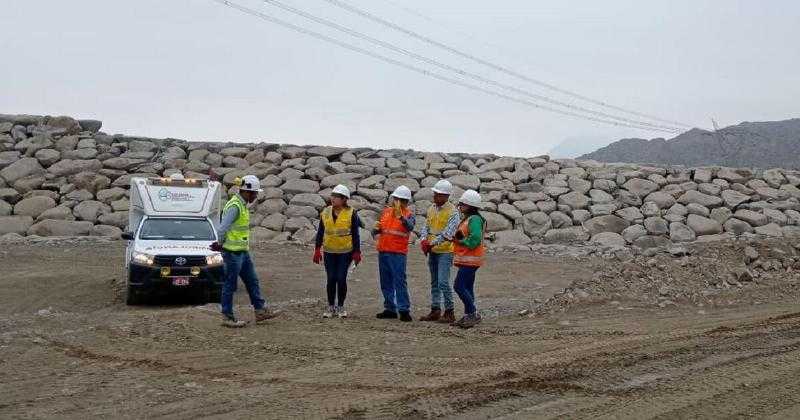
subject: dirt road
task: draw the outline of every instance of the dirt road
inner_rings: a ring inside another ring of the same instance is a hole
[[[418,322],[379,321],[372,316],[381,309],[372,254],[350,279],[349,320],[321,320],[324,293],[322,269],[309,263],[310,250],[291,246],[267,246],[254,251],[266,296],[284,314],[268,324],[236,330],[222,329],[215,305],[198,306],[177,302],[148,307],[126,307],[123,297],[122,243],[99,245],[4,245],[0,252],[0,418],[246,418],[428,418],[616,418],[757,417],[788,418],[800,416],[800,318],[796,278],[787,276],[780,293],[758,303],[704,306],[686,303],[661,307],[599,297],[552,313],[529,317],[516,314],[573,283],[585,283],[593,277],[594,262],[515,254],[493,254],[478,278],[479,306],[486,316],[480,327],[469,330]],[[416,318],[426,312],[428,280],[422,260],[415,252],[410,261],[410,281]],[[764,295],[777,286],[765,284],[736,292]],[[243,317],[250,319],[246,295],[240,291],[236,299]]]

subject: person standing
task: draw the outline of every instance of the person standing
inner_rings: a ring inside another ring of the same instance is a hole
[[[464,328],[470,328],[480,323],[481,319],[476,307],[474,288],[476,274],[479,268],[483,265],[485,252],[484,239],[484,233],[486,229],[486,220],[478,213],[481,206],[481,196],[476,190],[466,190],[459,200],[459,210],[462,215],[462,219],[454,238],[454,264],[458,269],[454,284],[455,291],[464,305],[464,316],[452,324]]]
[[[259,282],[252,259],[249,253],[249,231],[250,215],[247,204],[255,202],[261,189],[259,179],[253,175],[247,175],[242,178],[236,180],[235,184],[239,186],[238,191],[228,200],[223,209],[222,221],[217,234],[219,240],[223,240],[222,245],[218,241],[211,244],[210,249],[217,252],[221,252],[224,260],[224,280],[221,296],[221,310],[223,317],[223,325],[234,328],[243,327],[246,323],[236,318],[233,309],[233,296],[236,290],[239,276],[241,277],[253,306],[255,322],[260,323],[274,317],[275,313],[266,309],[266,302],[261,294]]]
[[[455,321],[452,291],[450,284],[450,274],[454,256],[454,247],[452,240],[460,221],[460,213],[453,204],[449,202],[453,187],[448,180],[440,180],[432,187],[434,204],[428,208],[426,224],[422,229],[420,237],[424,238],[420,244],[422,251],[428,258],[428,265],[431,277],[431,310],[429,314],[420,318],[421,321],[436,321],[444,323],[451,323]]]
[[[411,200],[411,192],[408,187],[401,185],[391,194],[392,205],[385,208],[374,228],[373,234],[378,236],[377,243],[380,286],[384,301],[384,311],[375,316],[380,319],[395,319],[399,317],[401,321],[408,322],[413,320],[410,314],[410,299],[407,287],[406,270],[408,246],[410,235],[415,225],[415,216],[408,206]]]
[[[331,318],[335,316],[345,319],[348,315],[344,307],[347,291],[347,275],[351,262],[357,265],[361,262],[360,240],[359,231],[360,222],[356,211],[346,203],[351,196],[349,189],[343,185],[337,185],[332,191],[330,200],[331,205],[321,211],[319,227],[317,233],[315,250],[312,260],[316,265],[323,261],[327,276],[327,287],[328,309],[322,314],[323,318]]]

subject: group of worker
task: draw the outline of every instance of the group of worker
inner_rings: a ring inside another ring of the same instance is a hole
[[[426,223],[420,234],[420,247],[427,260],[431,278],[431,309],[420,321],[438,322],[466,328],[473,327],[481,321],[475,302],[474,286],[476,274],[484,261],[485,248],[483,242],[486,222],[480,214],[481,196],[477,191],[468,190],[463,193],[455,206],[450,200],[454,188],[448,180],[440,180],[433,187],[433,202],[427,211]],[[255,312],[256,324],[276,316],[274,312],[266,309],[252,261],[248,253],[249,215],[247,204],[255,201],[261,189],[259,179],[251,174],[238,181],[238,190],[225,205],[218,235],[224,242],[212,244],[211,249],[222,253],[225,267],[221,306],[224,326],[240,327],[246,324],[234,316],[232,300],[240,276],[243,280]],[[378,252],[379,283],[383,298],[384,310],[375,316],[379,319],[399,319],[406,322],[413,321],[406,274],[409,245],[416,223],[415,215],[410,206],[412,194],[409,188],[401,185],[394,190],[388,204],[371,230]],[[321,314],[325,318],[346,318],[347,277],[351,264],[359,265],[362,259],[359,229],[363,226],[356,210],[349,206],[350,192],[345,185],[337,185],[330,194],[330,205],[322,209],[312,261],[317,264],[323,263],[326,271],[328,308]],[[452,293],[454,289],[464,306],[464,316],[456,320]],[[453,287],[449,286],[452,265],[458,268]]]

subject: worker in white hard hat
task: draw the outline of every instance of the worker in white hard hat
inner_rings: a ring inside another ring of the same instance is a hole
[[[221,310],[223,317],[223,325],[230,327],[244,327],[246,323],[236,318],[233,309],[233,296],[237,288],[238,278],[241,277],[254,309],[256,323],[260,323],[274,317],[275,313],[267,309],[265,300],[261,295],[259,280],[256,273],[254,264],[249,253],[249,241],[250,215],[248,204],[255,202],[261,189],[259,179],[252,174],[234,180],[234,184],[238,189],[224,206],[222,220],[217,234],[222,243],[216,242],[212,243],[210,247],[213,251],[221,252],[224,260],[224,281],[221,296]]]
[[[478,213],[481,206],[481,196],[476,190],[466,190],[459,200],[458,208],[462,215],[461,222],[454,236],[454,264],[458,269],[454,283],[454,289],[464,305],[464,316],[452,324],[464,328],[469,328],[479,323],[481,319],[476,307],[474,289],[475,277],[478,269],[483,265],[485,252],[484,241],[484,236],[486,229],[486,220]]]
[[[452,184],[446,180],[440,180],[433,187],[433,204],[428,208],[425,227],[423,227],[420,235],[423,239],[420,244],[422,251],[428,258],[428,265],[431,277],[431,309],[429,314],[420,318],[421,321],[451,323],[455,321],[453,295],[450,283],[450,274],[454,256],[454,246],[452,241],[460,221],[460,213],[453,204],[449,201],[453,188]]]
[[[385,208],[374,228],[373,234],[378,235],[377,244],[380,285],[384,300],[384,310],[375,316],[380,319],[395,319],[399,317],[401,321],[408,322],[413,321],[410,312],[410,299],[407,287],[406,273],[408,244],[415,225],[415,215],[408,207],[412,197],[409,187],[401,185],[395,189],[391,196],[391,205]]]
[[[327,277],[327,284],[326,289],[328,301],[328,309],[323,312],[323,318],[331,318],[335,316],[346,318],[348,314],[344,307],[347,291],[347,274],[351,263],[357,265],[361,262],[360,239],[359,231],[360,223],[357,212],[347,204],[350,197],[350,191],[345,185],[338,185],[333,188],[330,197],[330,205],[322,210],[316,240],[315,251],[312,260],[316,265],[323,261]]]

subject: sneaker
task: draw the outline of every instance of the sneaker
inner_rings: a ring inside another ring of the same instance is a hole
[[[348,314],[344,307],[338,307],[336,313],[339,318],[347,318],[348,316]]]
[[[223,314],[223,321],[222,325],[229,328],[242,328],[247,324],[243,321],[239,320],[232,314]]]
[[[479,314],[475,313],[476,314],[466,315],[463,319],[465,320],[458,326],[465,329],[470,328],[480,323],[482,318]]]
[[[327,319],[328,318],[332,318],[336,313],[335,307],[333,306],[329,306],[327,310],[324,313],[323,311],[322,317]]]
[[[394,319],[398,318],[398,317],[397,313],[392,311],[386,310],[382,312],[377,314],[375,318],[382,319]]]
[[[465,315],[460,318],[460,319],[456,321],[455,320],[449,325],[454,326],[460,326],[466,321],[467,315]]]
[[[254,312],[255,316],[255,322],[260,323],[276,317],[279,313],[265,308],[264,309],[256,310]]]
[[[414,320],[413,319],[408,311],[401,311],[399,317],[400,321],[406,322],[410,322]]]

